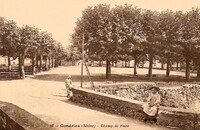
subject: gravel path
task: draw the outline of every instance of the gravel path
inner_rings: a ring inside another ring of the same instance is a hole
[[[114,129],[123,130],[167,130],[167,129],[160,127],[136,121],[132,119],[123,117],[116,115],[105,113],[75,105],[68,102],[65,96],[65,89],[64,82],[49,81],[41,80],[31,78],[27,78],[23,80],[0,81],[0,100],[12,103],[22,108],[35,115],[46,122],[53,125],[56,129],[66,130],[64,129],[70,129],[69,126],[70,124],[72,126],[71,130],[94,130],[92,129],[98,130],[100,129],[105,130],[109,129],[116,130]],[[50,71],[41,73],[38,75],[47,74],[79,74],[80,70],[78,69],[81,67],[60,67]],[[73,83],[77,86],[81,83],[78,82]],[[114,128],[114,125],[119,125],[119,127]],[[121,124],[124,127],[120,127]],[[105,72],[99,71],[103,73]]]

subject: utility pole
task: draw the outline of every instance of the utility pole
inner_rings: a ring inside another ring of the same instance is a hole
[[[83,32],[82,41],[82,58],[81,71],[81,89],[83,86],[83,72],[84,58],[84,34]]]

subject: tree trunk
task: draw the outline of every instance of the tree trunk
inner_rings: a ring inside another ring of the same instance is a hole
[[[161,68],[163,71],[164,67],[164,63],[161,62]]]
[[[124,67],[124,61],[122,59],[122,67]]]
[[[54,67],[54,59],[52,57],[52,63],[51,61],[52,67],[53,69]]]
[[[58,67],[59,65],[59,60],[57,58],[55,61],[55,66]],[[74,64],[75,66],[75,62],[74,60]]]
[[[37,55],[36,58],[36,67],[39,68],[39,60]]]
[[[35,63],[36,61],[36,54],[33,54],[32,59],[32,75],[34,75],[36,71]]]
[[[112,59],[112,66],[114,66],[114,61]]]
[[[125,68],[127,68],[127,61],[125,61]]]
[[[48,67],[47,66],[47,57],[44,62],[45,62],[45,66],[44,67],[46,68],[44,68],[46,72]]]
[[[200,65],[198,65],[197,68],[197,78],[200,78]]]
[[[190,79],[190,60],[188,59],[186,59],[186,66],[185,77],[187,80]]]
[[[44,56],[40,55],[40,60],[39,71],[42,72],[43,66],[43,57]]]
[[[99,67],[103,66],[102,65],[100,60],[99,63]]]
[[[118,62],[116,60],[115,65],[115,67],[118,67]]]
[[[179,61],[177,61],[176,70],[180,69],[179,68]]]
[[[193,73],[195,70],[195,66],[193,65],[191,67]]]
[[[153,63],[153,54],[150,54],[149,57],[149,66],[148,75],[150,81],[152,79],[152,75]]]
[[[144,60],[142,63],[142,68],[144,68]]]
[[[10,72],[12,68],[11,65],[11,60],[9,55],[8,58],[8,71]]]
[[[180,62],[180,66],[179,70],[181,71],[183,66],[183,64],[184,63]]]
[[[109,78],[111,75],[111,67],[110,60],[106,60],[106,79],[110,79]]]
[[[134,76],[137,76],[137,65],[138,59],[137,61],[137,56],[135,56],[134,65]]]
[[[57,64],[57,59],[55,59],[54,62],[54,67],[58,67]],[[74,64],[73,63],[73,65],[74,65]]]
[[[170,73],[170,58],[168,56],[167,60],[167,64],[166,73],[166,77],[169,77]]]
[[[48,66],[49,65],[48,67],[50,71],[51,65],[51,57],[48,57],[49,62]]]
[[[20,55],[18,61],[19,59],[19,75],[21,79],[24,79],[25,75],[24,68],[24,56],[22,55]]]

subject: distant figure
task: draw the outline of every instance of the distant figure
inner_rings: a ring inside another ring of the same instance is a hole
[[[70,96],[72,96],[72,92],[69,90],[72,88],[72,84],[71,75],[68,75],[68,76],[65,81],[65,83],[67,94],[68,99]]]
[[[150,87],[151,93],[150,92],[147,100],[147,104],[146,102],[143,106],[143,110],[146,115],[145,114],[145,118],[144,121],[146,122],[151,120],[155,122],[157,122],[157,118],[156,117],[158,114],[159,107],[161,102],[161,97],[159,93],[158,93],[160,89],[159,88],[154,86],[155,87],[151,87],[151,89]]]

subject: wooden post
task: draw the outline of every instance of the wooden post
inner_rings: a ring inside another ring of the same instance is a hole
[[[83,32],[82,45],[82,58],[81,71],[81,87],[83,87],[83,72],[84,58],[84,34]]]

